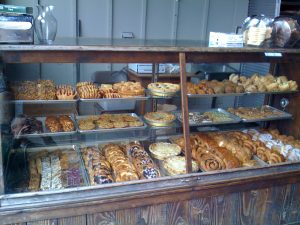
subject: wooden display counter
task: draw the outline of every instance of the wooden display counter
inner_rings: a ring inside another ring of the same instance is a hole
[[[219,225],[238,224],[300,224],[300,162],[289,162],[261,167],[246,168],[181,175],[173,177],[166,177],[150,180],[144,180],[87,187],[41,192],[13,194],[4,194],[4,181],[3,162],[0,157],[0,205],[0,224],[99,224],[118,224],[122,225],[131,224],[145,225],[176,224],[215,224]],[[181,69],[180,73],[181,93],[183,117],[183,132],[185,136],[185,148],[188,172],[191,170],[191,150],[189,141],[188,104],[186,92],[186,83],[187,77],[184,68],[186,63],[235,62],[269,62],[275,65],[289,78],[296,80],[300,85],[300,50],[296,49],[227,48],[208,48],[199,44],[191,42],[189,47],[163,45],[158,48],[151,42],[143,46],[135,46],[131,44],[110,46],[97,43],[94,45],[77,42],[81,45],[55,44],[50,46],[36,45],[0,45],[1,60],[5,63],[98,63],[180,63]],[[294,121],[284,123],[284,126],[278,125],[282,132],[299,138],[299,93],[291,95],[283,95],[291,100],[288,109],[295,117]],[[266,52],[282,53],[282,57],[272,57],[266,56]],[[274,98],[274,105],[278,104],[279,98]],[[276,122],[271,125],[277,126]]]

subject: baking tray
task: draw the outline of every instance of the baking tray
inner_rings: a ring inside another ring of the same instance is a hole
[[[137,114],[133,113],[123,113],[121,114],[125,114],[138,118],[140,122],[141,122],[145,125],[138,127],[134,127],[116,128],[112,128],[108,129],[98,128],[91,130],[81,130],[78,124],[78,132],[83,134],[99,132],[104,132],[121,131],[127,131],[142,130],[146,128],[147,126],[146,124]],[[76,122],[80,119],[85,119],[89,117],[90,115],[86,115],[84,116],[76,116]],[[95,115],[91,115],[93,116],[95,116]]]
[[[186,95],[190,98],[201,98],[216,97],[238,97],[243,96],[247,93],[222,93],[220,94],[188,94]]]
[[[174,92],[161,92],[153,91],[149,89],[148,88],[146,92],[147,94],[147,95],[153,98],[169,98],[174,97],[179,95],[180,91],[181,90]]]
[[[189,125],[192,126],[199,126],[214,125],[229,124],[238,123],[242,120],[240,118],[230,113],[225,110],[220,108],[215,108],[217,109],[202,110],[192,111],[190,112],[195,112],[201,114],[205,113],[206,112],[219,112],[224,114],[233,119],[229,121],[217,122],[207,122],[197,123],[196,122],[192,123],[191,124],[189,120]],[[178,120],[182,123],[182,119],[179,118],[179,115],[182,113],[180,112],[176,112],[175,114]]]
[[[102,98],[92,99],[88,99],[80,98],[79,101],[84,102],[101,102],[118,101],[122,100],[124,101],[141,100],[145,100],[149,99],[149,96],[135,96],[137,97],[121,98]]]
[[[71,100],[10,100],[11,103],[20,104],[68,104],[66,103],[71,104],[75,104],[78,100],[79,99],[75,99]]]
[[[292,115],[283,111],[277,109],[273,107],[267,105],[265,106],[275,111],[276,112],[281,112],[282,114],[282,116],[271,116],[266,118],[256,119],[247,119],[240,117],[241,120],[246,123],[255,122],[262,122],[267,121],[278,120],[291,119],[292,117]]]
[[[73,131],[65,132],[50,132],[47,128],[45,124],[46,117],[33,117],[36,119],[42,122],[42,127],[44,132],[42,133],[24,134],[19,135],[16,137],[20,138],[41,137],[47,137],[51,136],[52,137],[57,136],[72,135],[76,133],[77,131],[77,125],[74,118],[74,115],[68,115],[71,119],[72,120],[74,125],[74,129]]]
[[[21,182],[29,182],[29,174],[28,161],[30,153],[36,153],[40,152],[44,150],[51,152],[59,150],[59,151],[74,150],[79,160],[79,168],[81,176],[83,183],[79,186],[85,186],[88,184],[86,176],[84,172],[84,166],[81,160],[80,155],[77,150],[76,145],[64,145],[60,146],[38,147],[12,149],[11,150],[8,157],[7,172],[6,170],[5,183],[7,184],[6,191],[10,193],[23,192],[29,192],[28,187],[15,187],[16,183],[22,179]],[[19,168],[21,164],[22,170],[20,171],[16,171],[21,168],[17,169],[16,164]],[[17,172],[21,175],[16,177]],[[18,157],[20,161],[16,160],[16,157]],[[11,184],[11,179],[15,183]],[[65,187],[66,188],[70,188],[73,186]],[[11,162],[14,155],[13,162]],[[20,163],[16,163],[16,161],[19,162]],[[59,190],[58,188],[54,190]],[[16,179],[19,177],[19,180]]]
[[[254,94],[252,95],[259,94],[264,94],[268,95],[268,94],[270,95],[275,94],[273,95],[280,94],[292,94],[300,92],[298,90],[296,91],[283,91],[267,92],[245,92],[246,95],[250,95]]]

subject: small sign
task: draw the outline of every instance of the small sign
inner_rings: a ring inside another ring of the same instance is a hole
[[[270,52],[265,52],[265,56],[270,57],[282,57],[282,53]]]

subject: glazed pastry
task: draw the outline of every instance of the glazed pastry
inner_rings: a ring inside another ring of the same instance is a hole
[[[125,146],[127,152],[130,157],[133,164],[138,174],[140,179],[150,179],[160,177],[160,173],[158,168],[156,166],[153,161],[148,154],[144,149],[139,143],[130,142],[130,143]]]
[[[90,179],[91,184],[93,185],[98,184],[102,184],[111,183],[114,181],[112,176],[112,172],[110,164],[102,154],[101,156],[99,149],[95,147],[86,147],[81,150],[83,157],[84,163]]]
[[[144,96],[145,94],[144,88],[142,86],[140,82],[133,82],[130,81],[126,82],[121,82],[113,84],[112,88],[117,91],[118,94],[123,98],[139,96]]]
[[[89,99],[100,98],[101,96],[101,94],[98,87],[94,84],[92,84],[89,82],[82,82],[77,84],[77,91],[80,98]]]
[[[37,88],[37,99],[40,100],[55,100],[56,98],[56,90],[55,86],[54,81],[50,80],[38,80],[36,84]]]
[[[61,85],[56,87],[56,96],[58,100],[70,100],[75,99],[75,98],[77,94],[76,90],[71,86],[69,85]]]
[[[112,167],[116,180],[116,182],[121,182],[134,180],[138,180],[140,178],[139,177],[133,165],[130,164],[127,156],[124,152],[124,150],[120,145],[114,144],[106,144],[102,149],[106,158]]]
[[[69,132],[74,130],[74,124],[72,120],[69,116],[65,115],[60,116],[58,118],[59,122],[61,125],[62,126],[62,130],[66,132]]]
[[[48,130],[53,133],[54,132],[61,132],[62,130],[62,126],[59,121],[57,117],[55,116],[48,116],[47,118],[46,116],[45,124]]]

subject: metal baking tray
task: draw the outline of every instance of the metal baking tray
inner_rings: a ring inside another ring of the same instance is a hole
[[[222,93],[220,94],[188,94],[186,95],[190,98],[201,98],[216,97],[236,97],[243,96],[247,93]]]
[[[246,95],[250,95],[254,94],[252,95],[259,94],[273,95],[280,94],[292,94],[300,92],[298,90],[296,91],[283,91],[267,92],[245,92]]]
[[[72,131],[66,132],[60,131],[62,132],[50,132],[47,128],[45,124],[46,117],[33,117],[36,119],[42,122],[42,127],[44,132],[42,133],[24,134],[18,135],[18,138],[41,137],[47,137],[51,136],[52,137],[56,136],[71,135],[75,134],[77,131],[77,125],[74,118],[74,115],[68,115],[71,119],[72,120],[74,125],[74,130]]]
[[[127,114],[134,117],[138,118],[140,122],[141,122],[145,125],[138,127],[134,127],[116,128],[112,128],[108,129],[98,128],[91,130],[81,130],[78,124],[78,132],[84,134],[88,133],[101,132],[121,131],[126,131],[141,130],[145,129],[147,126],[146,124],[137,114],[133,113],[121,113],[123,114]],[[92,115],[86,115],[84,116],[76,116],[76,122],[80,119],[85,119]],[[93,114],[92,116],[94,116]],[[96,126],[97,128],[97,125]]]
[[[18,182],[22,184],[29,181],[29,174],[28,161],[30,153],[37,153],[41,151],[45,150],[49,152],[58,151],[74,150],[78,156],[79,164],[79,168],[83,182],[81,186],[85,186],[88,184],[86,176],[84,172],[84,166],[81,161],[80,155],[76,148],[76,145],[64,145],[60,146],[40,147],[21,148],[11,149],[9,153],[7,168],[5,175],[6,191],[10,193],[29,192],[28,186],[18,187]],[[70,188],[69,186],[64,188]]]
[[[88,99],[80,98],[79,100],[82,102],[102,102],[119,101],[121,100],[124,101],[141,100],[145,100],[149,99],[149,96],[135,96],[137,97],[121,98],[104,98]]]
[[[225,110],[220,108],[215,108],[217,109],[202,110],[192,111],[190,112],[202,114],[206,112],[219,112],[224,114],[230,117],[233,120],[228,121],[218,122],[209,122],[195,123],[197,122],[190,123],[190,121],[189,120],[189,125],[192,126],[199,126],[214,125],[229,124],[238,123],[242,120],[240,118],[230,113]],[[182,119],[179,118],[179,115],[182,113],[180,112],[176,112],[175,114],[178,120],[182,123]]]
[[[13,100],[9,101],[12,103],[19,104],[68,104],[66,103],[71,104],[75,104],[78,100],[79,99],[74,99],[72,100]]]
[[[241,120],[246,123],[253,122],[262,122],[267,121],[278,120],[291,119],[292,117],[292,115],[283,111],[277,109],[268,105],[265,106],[275,111],[276,112],[281,112],[282,114],[282,116],[271,116],[266,118],[256,119],[247,119],[240,117]]]

